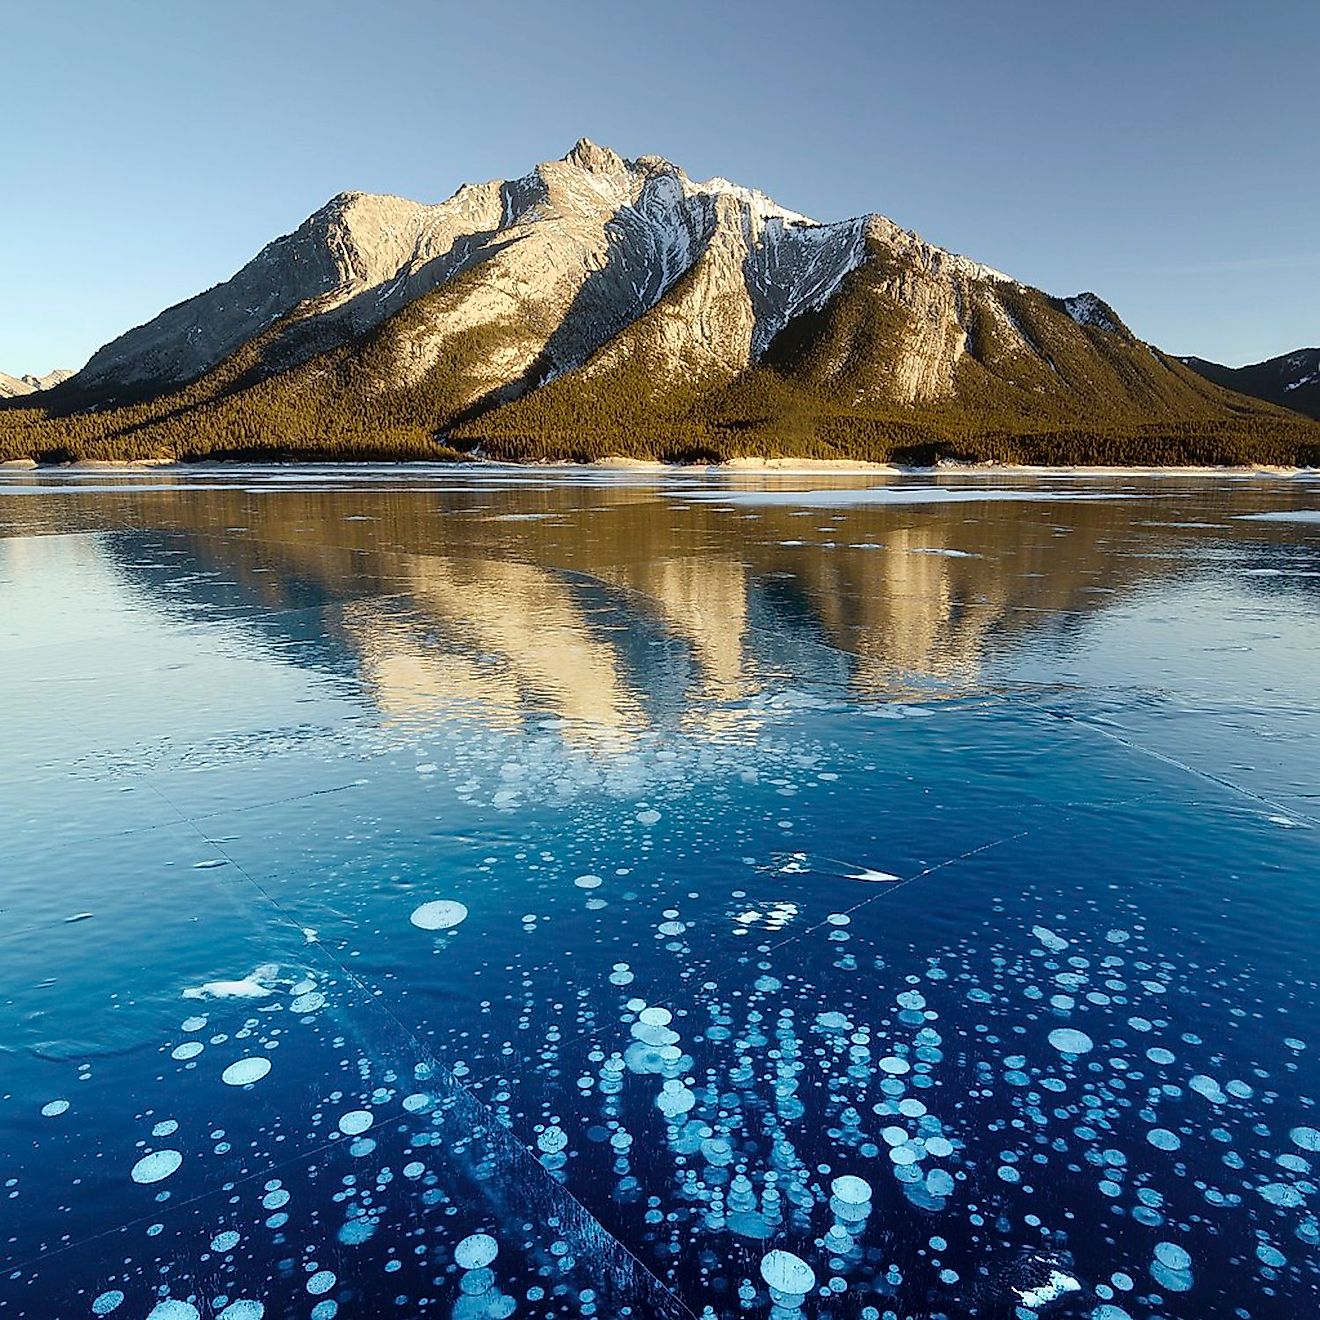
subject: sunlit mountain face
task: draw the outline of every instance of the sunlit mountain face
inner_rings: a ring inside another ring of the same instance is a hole
[[[76,375],[37,391],[0,400],[0,461],[457,459],[462,454],[527,462],[631,457],[693,462],[771,455],[929,465],[940,458],[993,463],[1317,466],[1320,430],[1297,412],[1316,380],[1314,350],[1292,355],[1266,380],[1172,357],[1138,338],[1094,291],[1057,296],[936,245],[878,213],[818,222],[722,176],[701,181],[655,154],[629,159],[583,138],[561,159],[544,161],[524,176],[466,185],[437,205],[353,191],[337,195],[290,233],[275,238],[230,277],[105,343]]]
[[[0,659],[5,675],[6,864],[0,882],[0,1178],[13,1211],[0,1234],[0,1317],[103,1315],[175,1320],[424,1315],[451,1317],[1088,1317],[1298,1316],[1317,1310],[1313,1164],[1320,1142],[1320,974],[1310,932],[1320,915],[1314,659],[1320,640],[1320,485],[1310,478],[719,473],[488,466],[12,472],[0,475]]]

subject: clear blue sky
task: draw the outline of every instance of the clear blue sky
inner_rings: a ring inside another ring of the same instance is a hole
[[[180,0],[0,0],[0,371],[21,372],[80,365],[101,342],[228,275],[338,191],[359,188],[439,201],[464,181],[517,175],[587,135],[628,155],[665,154],[699,178],[721,173],[824,220],[876,209],[929,238],[1060,295],[1090,287],[1112,302],[1138,334],[1168,349],[1238,364],[1320,341],[1320,6],[1312,0],[1075,0],[925,3],[842,2],[503,0],[490,4],[419,0],[223,0],[203,5]]]

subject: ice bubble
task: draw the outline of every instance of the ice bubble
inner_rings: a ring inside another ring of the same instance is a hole
[[[165,1180],[176,1172],[182,1164],[182,1154],[169,1148],[141,1157],[133,1167],[131,1171],[132,1180],[140,1184],[152,1184]]]
[[[696,1100],[692,1092],[683,1086],[681,1082],[672,1079],[665,1082],[661,1093],[655,1101],[656,1106],[667,1118],[674,1118],[689,1111],[694,1107]]]
[[[310,1295],[319,1296],[331,1290],[335,1285],[337,1277],[333,1271],[327,1270],[317,1270],[308,1280],[306,1284],[306,1290]]]
[[[1038,925],[1032,928],[1032,936],[1042,944],[1044,948],[1051,952],[1060,952],[1069,947],[1069,940],[1059,936],[1047,927]]]
[[[661,813],[653,809],[646,809],[636,813],[635,819],[638,823],[644,826],[649,827],[658,823],[661,818]]]
[[[654,1006],[642,1009],[638,1016],[638,1021],[649,1026],[666,1026],[672,1021],[672,1012],[662,1007]]]
[[[200,1320],[200,1314],[196,1307],[187,1302],[173,1299],[168,1299],[157,1304],[148,1315],[147,1320]]]
[[[182,1043],[172,1051],[171,1057],[178,1061],[187,1061],[202,1053],[205,1047],[202,1042],[193,1040]]]
[[[538,1138],[537,1144],[541,1151],[550,1154],[555,1154],[565,1149],[568,1143],[567,1135],[559,1126],[551,1125],[542,1132]]]
[[[1188,1082],[1189,1088],[1209,1101],[1216,1104],[1226,1104],[1228,1099],[1216,1080],[1202,1074],[1196,1074]]]
[[[378,1226],[378,1221],[366,1216],[348,1220],[340,1229],[337,1236],[339,1241],[347,1245],[359,1245],[370,1239],[374,1234]]]
[[[867,1181],[854,1175],[843,1175],[834,1179],[831,1185],[831,1189],[835,1198],[845,1205],[860,1205],[870,1202],[873,1190]]]
[[[816,1277],[811,1267],[799,1257],[787,1251],[777,1249],[769,1252],[761,1259],[760,1268],[762,1277],[769,1287],[781,1293],[796,1296],[804,1296],[815,1287]]]
[[[477,1233],[464,1238],[454,1248],[454,1262],[463,1270],[483,1269],[491,1264],[498,1254],[498,1243],[493,1236],[483,1233]]]
[[[1306,1126],[1297,1126],[1290,1131],[1290,1140],[1300,1148],[1309,1152],[1320,1152],[1320,1131],[1312,1127]]]
[[[938,1198],[946,1198],[952,1195],[955,1185],[953,1177],[945,1170],[936,1168],[926,1176],[925,1185],[928,1194]]]
[[[370,1111],[362,1110],[355,1110],[344,1113],[338,1120],[338,1127],[345,1135],[356,1136],[368,1130],[374,1124],[374,1116]]]
[[[222,1074],[222,1080],[225,1084],[237,1087],[254,1083],[265,1077],[271,1071],[271,1063],[269,1059],[261,1056],[252,1056],[237,1061],[227,1067]]]
[[[1174,1133],[1164,1128],[1152,1128],[1146,1135],[1146,1139],[1150,1144],[1158,1149],[1166,1151],[1173,1151],[1179,1149],[1181,1145],[1181,1139]]]
[[[1150,1272],[1155,1282],[1168,1292],[1187,1292],[1193,1287],[1193,1276],[1190,1268],[1191,1257],[1184,1249],[1173,1243],[1161,1242],[1156,1245]]]
[[[316,991],[309,991],[294,998],[290,1003],[290,1007],[293,1012],[300,1014],[310,1014],[325,1006],[327,1001],[323,993]]]
[[[103,1316],[109,1314],[118,1308],[125,1299],[125,1294],[121,1290],[113,1289],[101,1293],[92,1302],[92,1313],[97,1316]]]
[[[232,1302],[219,1312],[218,1320],[261,1320],[265,1312],[264,1304],[258,1301],[247,1299],[239,1299]]]
[[[70,1102],[65,1099],[55,1099],[43,1105],[40,1112],[45,1117],[56,1117],[66,1113],[70,1106]]]
[[[207,1025],[208,1020],[205,1016],[195,1015],[187,1018],[181,1023],[181,1030],[188,1032],[198,1031],[202,1029]]]
[[[410,921],[416,926],[424,930],[442,930],[455,927],[463,922],[468,916],[468,909],[463,903],[452,900],[436,900],[419,905],[411,914]]]
[[[1169,1270],[1186,1271],[1191,1265],[1191,1258],[1188,1252],[1179,1245],[1165,1241],[1160,1241],[1154,1249],[1155,1258]]]
[[[1075,1028],[1057,1028],[1049,1033],[1048,1039],[1051,1046],[1062,1053],[1078,1055],[1090,1052],[1094,1048],[1092,1039],[1085,1033]]]
[[[586,874],[577,877],[574,881],[574,885],[585,890],[593,890],[600,887],[603,883],[602,877],[590,874]]]
[[[232,1230],[226,1230],[216,1235],[211,1242],[211,1250],[221,1254],[225,1254],[233,1250],[240,1240],[240,1234]]]
[[[1304,1197],[1298,1189],[1290,1185],[1281,1183],[1270,1183],[1257,1189],[1262,1198],[1271,1204],[1283,1208],[1293,1208],[1304,1204]]]

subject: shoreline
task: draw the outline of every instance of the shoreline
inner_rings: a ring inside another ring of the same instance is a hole
[[[403,469],[444,467],[559,471],[574,470],[650,473],[815,475],[946,476],[970,475],[1045,476],[1247,476],[1286,478],[1320,473],[1320,468],[1267,465],[1205,466],[1156,465],[1144,466],[1002,464],[996,463],[943,463],[931,466],[910,466],[861,460],[739,457],[719,463],[677,463],[613,456],[585,463],[555,461],[522,463],[478,458],[459,460],[348,460],[318,459],[276,460],[210,459],[192,462],[174,459],[110,460],[82,460],[44,465],[29,457],[0,461],[0,472],[136,472],[174,469],[182,471],[230,470],[245,467],[281,468],[332,467],[345,470],[388,467]]]

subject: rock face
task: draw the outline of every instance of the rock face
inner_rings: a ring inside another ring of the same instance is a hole
[[[76,373],[66,369],[57,369],[42,376],[27,374],[16,377],[0,372],[0,398],[11,398],[23,396],[51,388],[71,378]]]
[[[1195,357],[1186,357],[1181,360],[1200,375],[1224,387],[1289,409],[1311,418],[1320,420],[1320,348],[1305,348],[1261,362],[1237,368],[1227,367]]]
[[[710,435],[774,431],[789,416],[811,444],[835,451],[843,422],[866,422],[873,437],[903,433],[915,442],[967,434],[1238,418],[1241,405],[1183,365],[1135,339],[1112,309],[1091,292],[1060,300],[928,242],[879,214],[822,224],[721,177],[698,182],[658,155],[628,160],[583,138],[565,155],[513,180],[467,185],[438,205],[359,193],[343,193],[262,251],[233,277],[110,342],[51,397],[54,418],[95,413],[95,421],[66,434],[113,450],[122,435],[135,452],[212,452],[255,447],[358,446],[361,438],[392,433],[412,447],[442,438],[499,451],[505,437],[635,434],[641,422]],[[52,429],[41,442],[57,449],[66,436]]]

